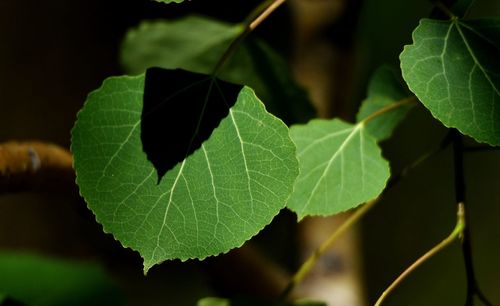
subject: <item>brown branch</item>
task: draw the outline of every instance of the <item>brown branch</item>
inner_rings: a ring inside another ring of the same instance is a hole
[[[75,175],[72,166],[72,157],[69,151],[57,145],[38,141],[20,142],[11,141],[0,144],[0,193],[44,190],[57,188],[61,190],[61,185],[66,186],[74,185],[74,179]]]

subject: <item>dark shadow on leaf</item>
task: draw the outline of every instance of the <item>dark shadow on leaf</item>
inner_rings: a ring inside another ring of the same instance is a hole
[[[179,69],[174,70],[158,68],[151,68],[146,71],[144,94],[144,101],[141,119],[141,138],[143,149],[147,156],[148,160],[152,162],[157,172],[159,183],[164,175],[176,165],[194,152],[209,138],[213,131],[228,114],[230,108],[234,105],[243,86],[226,82],[204,74],[195,73]]]

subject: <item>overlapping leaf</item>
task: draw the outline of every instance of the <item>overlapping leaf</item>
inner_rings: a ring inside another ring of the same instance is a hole
[[[400,123],[411,108],[413,104],[407,103],[409,94],[402,86],[402,85],[396,77],[393,70],[386,66],[381,66],[374,74],[369,84],[367,98],[363,101],[357,116],[357,122],[361,121],[374,113],[397,103],[401,104],[400,106],[375,118],[366,124],[367,131],[379,141],[385,140],[390,137],[395,127]]]
[[[144,80],[144,75],[134,77],[120,77],[107,79],[100,89],[90,94],[84,108],[80,112],[72,134],[72,148],[80,191],[106,232],[112,233],[123,245],[139,251],[144,260],[145,271],[154,265],[168,259],[206,258],[239,246],[267,225],[284,205],[291,192],[298,170],[294,144],[289,137],[287,127],[277,118],[269,114],[250,88],[244,87],[227,116],[198,150],[165,174],[158,185],[154,166],[148,161],[141,145],[140,126]],[[168,131],[164,131],[166,135],[158,134],[158,141],[168,141]]]
[[[232,40],[239,35],[244,28],[240,25],[233,25],[198,16],[190,16],[179,20],[167,21],[148,21],[143,23],[136,29],[130,31],[123,42],[121,56],[123,65],[127,72],[133,74],[141,73],[151,67],[159,67],[172,69],[179,68],[200,73],[211,74],[218,62],[229,46]],[[246,85],[254,89],[257,95],[264,101],[269,112],[273,113],[288,124],[307,121],[315,114],[309,102],[305,91],[298,87],[291,77],[286,61],[275,52],[265,43],[252,37],[248,37],[223,66],[218,76],[222,79],[233,83]]]
[[[355,207],[378,196],[382,191],[390,174],[389,165],[382,157],[375,138],[368,134],[363,123],[352,125],[337,119],[331,120],[325,120],[315,119],[304,125],[296,125],[291,127],[291,136],[296,145],[300,168],[300,173],[297,179],[294,190],[287,206],[298,214],[299,220],[308,215],[332,215]]]
[[[485,142],[492,145],[500,145],[500,63],[499,59],[500,49],[500,19],[488,19],[465,21],[454,19],[446,21],[423,19],[413,33],[413,44],[405,47],[400,57],[403,76],[409,87],[434,116],[446,126],[455,128],[481,142]]]

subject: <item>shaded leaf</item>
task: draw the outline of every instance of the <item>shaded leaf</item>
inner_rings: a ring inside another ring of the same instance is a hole
[[[172,69],[179,68],[200,73],[211,74],[215,66],[230,44],[232,40],[240,34],[243,29],[242,25],[233,25],[197,16],[190,16],[182,19],[171,21],[148,21],[143,23],[136,29],[130,30],[123,42],[121,56],[123,65],[128,73],[135,74],[141,73],[150,67],[159,67]],[[304,122],[314,116],[314,111],[304,90],[298,87],[291,77],[291,73],[285,60],[276,53],[266,44],[259,40],[248,36],[243,43],[224,65],[218,76],[222,79],[232,83],[242,84],[250,86],[265,103],[268,111],[276,115],[287,123]]]
[[[286,206],[298,214],[299,220],[308,215],[332,215],[355,207],[378,196],[383,190],[390,174],[389,163],[382,158],[380,149],[372,136],[367,133],[364,124],[351,125],[338,119],[330,120],[315,119],[304,125],[295,125],[291,127],[290,134],[297,147],[297,154],[299,161],[300,173],[295,184],[294,191]]]
[[[157,170],[158,176],[158,182],[172,168],[200,147],[203,142],[209,138],[212,132],[229,113],[229,108],[233,106],[243,86],[224,82],[203,74],[199,74],[177,69],[169,70],[158,68],[151,68],[146,71],[144,94],[144,103],[141,118],[141,138],[144,151]],[[159,135],[166,136],[159,139]]]
[[[284,205],[291,192],[298,170],[294,144],[289,137],[287,128],[280,120],[269,114],[250,88],[243,88],[229,114],[213,132],[210,138],[202,144],[200,148],[166,174],[158,185],[154,175],[155,170],[141,148],[140,129],[144,75],[134,77],[117,77],[107,79],[101,88],[90,94],[84,107],[80,112],[72,134],[72,148],[78,184],[80,191],[106,232],[112,233],[123,245],[138,251],[144,259],[144,271],[167,259],[203,258],[224,252],[241,245],[268,224]],[[158,135],[158,141],[168,141],[167,133],[175,131],[167,131],[165,135]]]
[[[491,145],[500,145],[500,62],[498,58],[500,51],[500,19],[490,19],[463,21],[457,19],[446,21],[423,19],[413,33],[413,44],[406,46],[400,56],[403,76],[409,87],[423,104],[430,110],[434,117],[448,127],[453,127],[481,142],[485,142]]]
[[[20,305],[24,304],[32,306],[95,305],[122,305],[124,302],[116,286],[100,267],[95,264],[52,259],[33,255],[2,252],[0,256],[0,287],[11,302],[3,302],[9,305]]]
[[[358,122],[366,118],[370,115],[386,107],[402,101],[410,95],[402,86],[392,69],[386,66],[382,66],[375,72],[370,81],[368,88],[367,98],[362,103],[356,118]],[[404,118],[413,105],[406,104],[381,115],[366,123],[366,130],[379,141],[385,140],[390,137],[394,129]]]

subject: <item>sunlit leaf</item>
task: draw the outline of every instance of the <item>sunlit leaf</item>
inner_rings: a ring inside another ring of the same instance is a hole
[[[299,160],[300,172],[295,185],[294,191],[287,205],[291,210],[295,211],[300,219],[308,215],[332,215],[355,207],[378,196],[382,191],[390,174],[389,163],[383,159],[375,138],[368,134],[363,123],[352,125],[337,119],[331,120],[325,120],[315,119],[304,125],[296,125],[291,127],[291,136],[297,147],[297,155]]]
[[[453,127],[481,142],[485,142],[492,145],[500,145],[500,63],[499,59],[500,49],[500,19],[488,19],[465,21],[457,19],[446,21],[423,19],[413,33],[413,44],[405,47],[400,57],[403,76],[409,87],[423,104],[430,110],[434,117],[448,127]]]
[[[105,230],[110,233],[125,246],[139,251],[144,260],[145,272],[154,265],[168,259],[203,258],[225,252],[241,245],[268,224],[284,205],[291,192],[298,170],[294,144],[289,137],[287,127],[278,119],[266,111],[263,105],[250,88],[244,86],[228,114],[201,147],[167,173],[158,184],[154,166],[148,161],[141,144],[141,112],[143,105],[144,75],[134,77],[117,77],[106,80],[101,88],[90,94],[84,107],[80,112],[72,134],[72,150],[74,154],[74,164],[81,193]],[[168,135],[176,130],[159,132],[157,142],[169,141]]]

